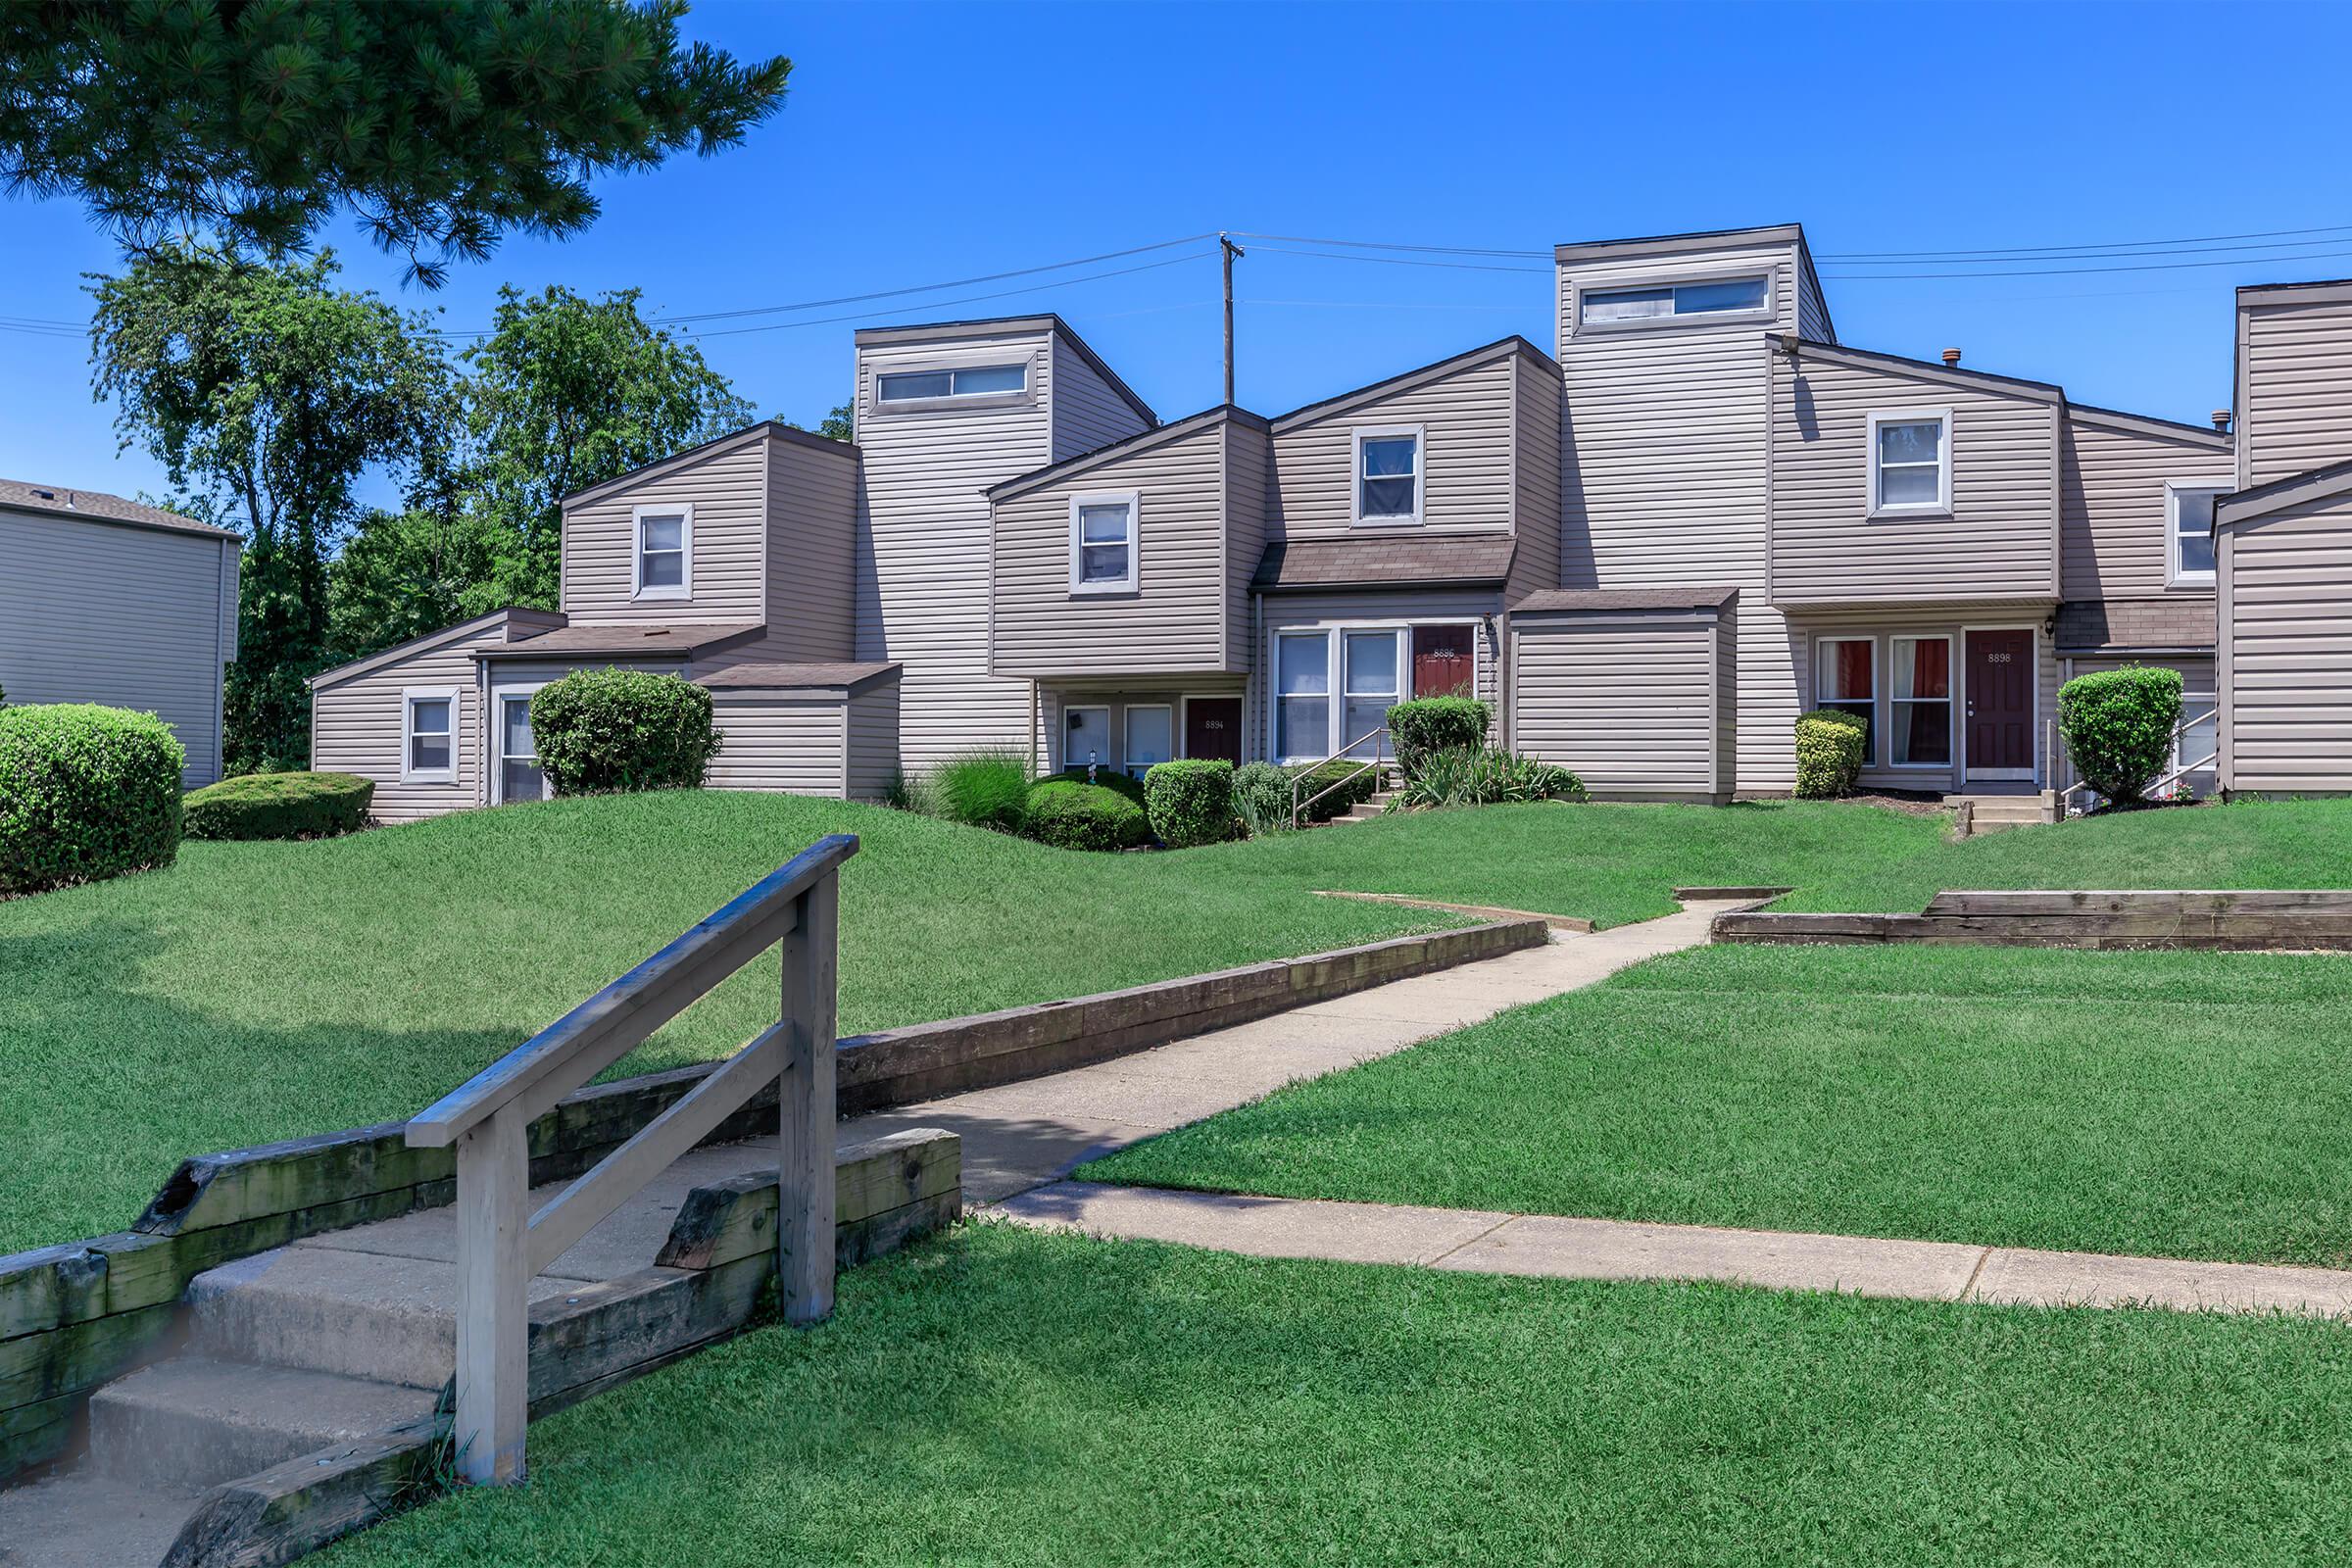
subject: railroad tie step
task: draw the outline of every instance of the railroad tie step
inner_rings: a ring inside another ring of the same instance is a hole
[[[203,1355],[184,1355],[149,1366],[106,1386],[90,1399],[90,1454],[94,1467],[123,1480],[199,1487],[234,1480],[334,1446],[363,1440],[431,1414],[436,1395],[430,1391],[287,1367],[225,1361]]]

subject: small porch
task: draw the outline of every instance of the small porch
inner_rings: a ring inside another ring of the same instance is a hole
[[[1887,607],[1792,615],[1789,623],[1800,711],[1826,708],[1861,717],[1867,731],[1860,788],[1936,793],[1954,800],[1984,801],[1987,817],[2006,818],[2020,810],[2011,802],[2038,799],[2055,775],[2055,719],[2060,668],[2053,645],[2048,603],[2003,603],[1983,605]]]

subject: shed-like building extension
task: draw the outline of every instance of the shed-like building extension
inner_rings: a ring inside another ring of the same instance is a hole
[[[1596,799],[1730,802],[1737,784],[1737,588],[1728,587],[1538,592],[1514,604],[1508,616],[1511,745],[1517,750],[1574,769]]]
[[[2215,510],[2219,551],[2219,783],[2232,795],[2352,794],[2352,462],[2294,476],[2224,499]]]

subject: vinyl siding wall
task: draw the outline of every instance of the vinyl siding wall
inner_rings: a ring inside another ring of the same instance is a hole
[[[1560,442],[1561,388],[1558,376],[1524,354],[1513,358],[1516,402],[1513,440],[1515,474],[1514,529],[1518,538],[1505,598],[1561,587],[1559,519],[1561,514]]]
[[[1767,497],[1765,331],[1795,329],[1798,286],[1792,242],[1674,255],[1565,260],[1558,269],[1558,357],[1564,377],[1560,579],[1564,587],[1726,586],[1740,588],[1739,788],[1749,791],[1788,790],[1795,781],[1791,728],[1798,710],[1790,637],[1783,614],[1763,604]],[[1757,271],[1773,278],[1773,316],[1713,324],[1693,321],[1615,330],[1579,329],[1574,289],[1630,286]]]
[[[85,702],[154,712],[169,725],[184,750],[183,784],[190,789],[216,781],[221,773],[222,664],[234,657],[239,544],[233,540],[120,524],[0,511],[0,687],[11,704]]]
[[[1733,628],[1710,615],[1662,613],[1515,614],[1512,618],[1512,734],[1517,749],[1574,769],[1599,798],[1659,797],[1728,800],[1732,792],[1732,714],[1736,708]]]
[[[1226,537],[1224,611],[1224,667],[1245,672],[1255,668],[1252,579],[1268,539],[1269,485],[1272,477],[1271,434],[1265,429],[1228,421],[1225,427]]]
[[[760,621],[766,612],[767,447],[772,443],[753,436],[707,456],[566,509],[564,521],[562,607],[579,624]],[[682,504],[692,504],[690,599],[633,599],[636,508]]]
[[[2072,600],[2176,596],[2211,600],[2214,588],[2174,588],[2168,585],[2169,558],[2167,481],[2232,483],[2233,458],[2230,452],[2190,438],[2176,441],[2069,418],[2062,458],[2062,597]]]
[[[899,729],[900,701],[898,677],[888,677],[853,694],[849,700],[848,758],[849,794],[854,799],[873,801],[886,797],[900,773]]]
[[[705,779],[709,787],[842,798],[847,795],[848,716],[844,700],[831,694],[799,694],[787,692],[726,691],[713,693],[714,717],[725,744]]]
[[[1495,358],[1466,368],[1445,378],[1274,433],[1275,487],[1270,497],[1270,532],[1282,538],[1350,533],[1354,486],[1354,431],[1372,426],[1424,425],[1422,528],[1501,531],[1510,528],[1517,501],[1512,456],[1517,352],[1498,352]],[[1407,531],[1412,525],[1375,524],[1352,529],[1360,536]]]
[[[2049,614],[2049,605],[2032,600],[1947,606],[1918,612],[1888,607],[1838,610],[1806,610],[1790,618],[1796,657],[1794,671],[1804,711],[1817,706],[1818,645],[1829,638],[1874,638],[1874,693],[1879,704],[1873,755],[1861,774],[1861,784],[1878,789],[1966,790],[1965,627],[2034,627],[2035,646],[2034,743],[2037,780],[2049,781],[2049,721],[2055,717],[2060,666],[2044,625]],[[1895,767],[1889,762],[1892,685],[1889,639],[1896,637],[1948,637],[1951,641],[1952,760],[1949,767]],[[2018,787],[2009,780],[1999,787]]]
[[[1227,491],[1225,424],[1217,420],[1170,440],[1155,439],[1139,453],[1095,464],[1063,480],[1003,501],[994,508],[993,667],[1001,674],[1039,676],[1220,670],[1227,664],[1224,507]],[[1137,493],[1137,592],[1087,596],[1070,592],[1070,517],[1076,497],[1120,492]]]
[[[1769,354],[1774,399],[1769,594],[1776,605],[1875,602],[1894,603],[2057,594],[2058,407],[2046,402],[1812,357],[1792,368],[1785,355]],[[1870,415],[1934,408],[1950,410],[1950,515],[1870,516]]]
[[[313,693],[313,767],[351,773],[376,782],[369,814],[378,822],[399,823],[478,806],[484,803],[483,733],[484,698],[470,642],[428,650]],[[458,692],[453,744],[453,783],[401,783],[405,729],[405,691],[416,688],[453,688]]]
[[[767,542],[764,656],[778,660],[846,661],[854,657],[858,457],[854,448],[840,443],[837,451],[822,451],[784,437],[771,437],[767,444]]]
[[[1126,398],[1113,388],[1079,352],[1057,334],[1053,338],[1053,462],[1061,462],[1134,435],[1150,427]]]
[[[858,660],[902,662],[902,754],[907,770],[920,772],[953,754],[977,746],[1026,744],[1030,691],[1025,681],[989,675],[990,511],[985,489],[1052,462],[1053,349],[1047,332],[993,339],[865,345],[858,360],[857,428],[863,461],[857,588]],[[904,414],[878,414],[873,400],[876,374],[891,369],[1012,363],[1029,361],[1035,399],[1016,406]]]
[[[2352,496],[2340,496],[2286,510],[2223,530],[2225,597],[2222,618],[2223,789],[2245,793],[2338,793],[2352,791],[2352,603],[2345,590],[2352,577]]]
[[[2238,317],[2239,488],[2251,488],[2352,458],[2352,298],[2294,303],[2290,294],[2284,303],[2240,306]]]

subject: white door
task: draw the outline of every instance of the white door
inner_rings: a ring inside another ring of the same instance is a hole
[[[492,804],[548,799],[551,792],[539,764],[530,724],[530,699],[537,688],[500,688],[494,695],[494,765],[492,769]]]

